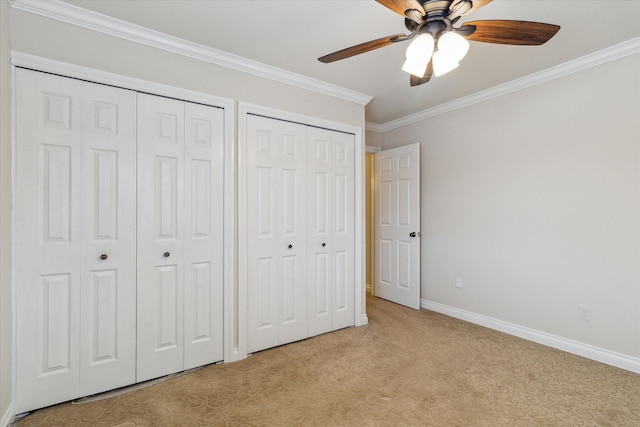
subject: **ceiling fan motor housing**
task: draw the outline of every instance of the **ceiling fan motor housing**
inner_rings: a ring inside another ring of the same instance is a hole
[[[414,9],[405,11],[405,25],[409,31],[416,34],[429,33],[436,41],[443,32],[451,31],[452,25],[458,18],[471,9],[473,4],[471,0],[418,0],[425,12],[424,16],[418,11]],[[416,16],[421,17],[416,20]]]

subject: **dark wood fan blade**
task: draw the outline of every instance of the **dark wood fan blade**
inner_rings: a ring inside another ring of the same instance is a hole
[[[422,16],[426,13],[420,3],[416,0],[375,0],[379,3],[397,13],[405,17],[405,11],[407,10],[414,9],[419,11]]]
[[[429,63],[425,72],[424,76],[420,78],[413,75],[410,76],[410,84],[413,88],[413,86],[417,86],[429,82],[433,74],[433,72],[432,61],[429,61]]]
[[[468,40],[491,43],[514,45],[539,45],[543,44],[553,37],[561,27],[556,25],[536,22],[507,20],[483,20],[481,21],[473,21],[464,23],[461,28],[472,26],[476,28],[474,32],[465,36]]]
[[[401,37],[404,37],[404,34],[398,34],[389,36],[363,43],[328,54],[317,59],[322,63],[329,63],[347,58],[373,50],[386,46],[395,42],[394,39]]]
[[[492,0],[472,0],[472,8],[465,14],[471,13],[483,7],[492,2]]]

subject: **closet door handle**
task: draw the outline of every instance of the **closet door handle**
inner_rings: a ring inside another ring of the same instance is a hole
[[[293,247],[292,243],[291,245],[290,243],[288,246],[288,249],[292,249]]]
[[[166,252],[162,255],[166,258],[170,256],[170,252]]]
[[[108,255],[106,254],[101,254],[99,258],[102,260],[106,260],[108,257]]]
[[[410,235],[410,237],[416,237],[416,232],[412,232],[408,235]]]
[[[323,247],[327,246],[326,245],[326,243],[324,242],[320,245]]]

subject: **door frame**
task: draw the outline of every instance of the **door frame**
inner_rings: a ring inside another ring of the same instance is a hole
[[[248,243],[247,220],[247,213],[249,208],[244,197],[247,193],[246,182],[247,167],[246,163],[247,153],[247,136],[246,132],[247,118],[249,114],[255,115],[338,131],[354,134],[355,138],[355,151],[354,155],[355,163],[355,248],[354,252],[355,270],[354,326],[368,325],[368,318],[366,312],[366,254],[365,250],[366,238],[364,168],[364,156],[365,150],[363,134],[363,128],[347,124],[317,118],[300,114],[239,101],[238,108],[237,195],[237,210],[238,214],[237,233],[238,286],[236,299],[237,319],[237,339],[238,359],[243,359],[247,357],[248,318],[247,305],[248,298],[247,291],[247,247]]]
[[[369,235],[371,239],[371,245],[365,249],[371,251],[371,255],[367,258],[370,259],[372,264],[375,262],[375,256],[376,254],[374,241],[375,233],[375,170],[375,153],[382,151],[382,148],[373,146],[365,146],[365,155],[368,154],[373,156],[370,172],[370,176],[365,177],[371,181],[371,185],[370,192],[366,194],[365,201],[371,210],[371,222],[366,231],[367,235]],[[371,275],[372,277],[367,290],[371,295],[375,295],[375,269]]]

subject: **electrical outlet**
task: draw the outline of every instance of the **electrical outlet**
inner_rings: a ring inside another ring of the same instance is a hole
[[[579,304],[578,308],[579,310],[579,319],[583,321],[590,321],[589,310],[589,306],[585,304]]]
[[[462,288],[463,282],[462,277],[456,277],[455,280],[455,287],[458,288]]]

